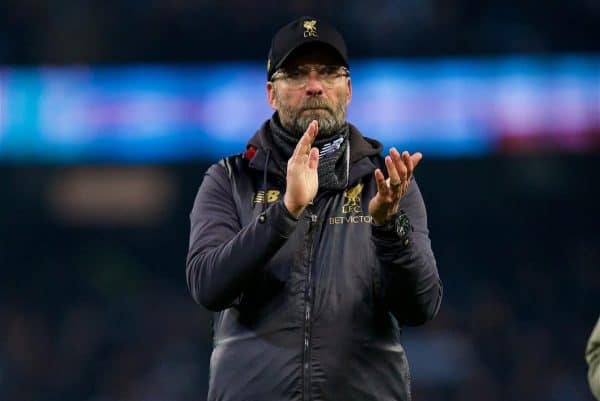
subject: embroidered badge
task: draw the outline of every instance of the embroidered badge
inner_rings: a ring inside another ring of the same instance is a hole
[[[303,28],[304,26],[304,36],[305,38],[312,37],[318,37],[317,29],[316,27],[317,21],[315,20],[306,20],[308,21],[304,21]]]

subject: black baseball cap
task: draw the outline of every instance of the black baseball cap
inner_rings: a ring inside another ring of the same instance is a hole
[[[289,23],[278,30],[272,39],[267,62],[267,80],[270,80],[274,72],[281,67],[288,57],[296,50],[300,47],[312,43],[319,43],[327,45],[339,56],[343,66],[349,68],[346,44],[341,34],[332,26],[326,22],[320,19],[308,16],[303,16]]]

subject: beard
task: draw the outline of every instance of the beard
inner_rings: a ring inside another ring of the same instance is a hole
[[[282,101],[278,93],[275,91],[275,100],[280,121],[282,126],[290,132],[294,137],[300,138],[303,135],[311,121],[317,120],[318,124],[318,136],[325,137],[331,136],[340,131],[346,124],[346,111],[347,113],[346,101],[347,97],[343,96],[338,103],[329,104],[326,100],[320,97],[310,97],[297,108],[294,108]]]

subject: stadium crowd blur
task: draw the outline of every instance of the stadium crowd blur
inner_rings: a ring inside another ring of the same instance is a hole
[[[279,21],[287,21],[291,16],[316,14],[335,23],[346,36],[351,57],[426,56],[564,51],[575,52],[600,51],[600,16],[600,3],[595,0],[550,1],[532,0],[511,1],[491,0],[400,0],[346,1],[342,4],[331,0],[298,0],[282,2],[271,0],[252,2],[240,0],[213,1],[171,0],[92,0],[70,1],[4,0],[0,5],[0,61],[11,63],[26,63],[177,61],[224,59],[254,59],[266,53],[270,37]]]
[[[187,292],[184,273],[188,233],[188,214],[203,173],[211,159],[186,163],[139,168],[142,182],[165,182],[163,200],[142,217],[112,221],[102,214],[81,218],[56,191],[75,170],[82,169],[84,180],[90,166],[0,165],[0,374],[0,401],[187,401],[204,399],[206,391],[211,340],[211,315],[193,303]],[[600,187],[593,184],[593,172],[600,171],[600,154],[531,154],[453,159],[424,159],[417,176],[428,208],[432,241],[446,293],[439,317],[424,328],[409,328],[402,334],[413,369],[413,392],[415,401],[459,400],[464,401],[591,401],[586,382],[585,342],[600,310]],[[482,55],[600,51],[600,2],[595,0],[553,1],[390,0],[333,2],[328,0],[276,2],[160,0],[64,1],[7,0],[0,4],[0,64],[177,62],[266,58],[269,38],[278,24],[301,14],[317,14],[328,18],[347,35],[351,58]],[[119,171],[97,167],[109,182],[120,175]]]

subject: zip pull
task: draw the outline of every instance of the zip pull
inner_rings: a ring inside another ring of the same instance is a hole
[[[314,204],[312,200],[307,206],[306,211],[307,212],[306,215],[309,220],[310,220],[311,224],[314,223],[316,223],[318,219],[318,216],[314,213],[313,212],[313,208]]]
[[[318,221],[318,217],[317,214],[313,213],[312,210],[308,210],[308,208],[306,212],[306,217],[309,221],[312,225],[312,223],[316,223]]]

